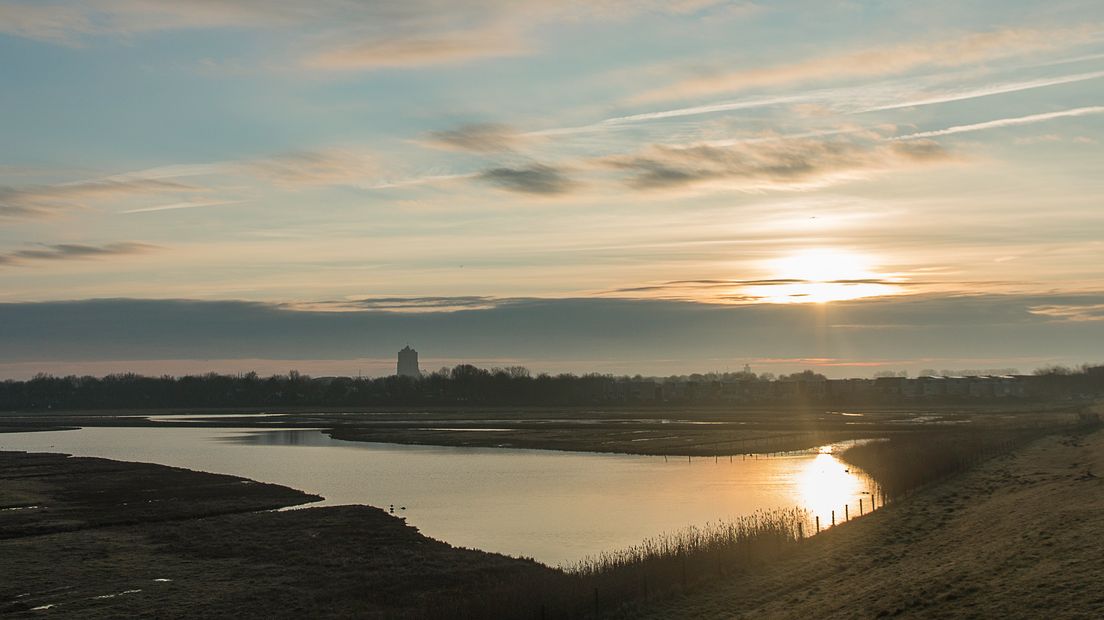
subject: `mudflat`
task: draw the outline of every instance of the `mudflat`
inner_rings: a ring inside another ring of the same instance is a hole
[[[1060,435],[1043,438],[1012,454],[995,458],[964,474],[915,493],[875,513],[837,527],[811,539],[794,552],[733,579],[719,580],[688,594],[632,610],[632,617],[665,618],[798,618],[819,617],[864,618],[879,617],[1104,618],[1104,536],[1104,430],[1088,435]]]
[[[289,488],[225,476],[156,465],[47,454],[0,452],[0,617],[38,616],[42,611],[79,618],[154,617],[317,617],[321,616],[394,617],[427,617],[434,608],[447,608],[459,595],[493,585],[505,577],[552,571],[534,562],[452,546],[424,536],[401,519],[369,506],[306,508],[275,513],[267,510],[312,501],[318,498]]]
[[[946,405],[857,407],[841,410],[809,406],[652,407],[484,408],[453,407],[398,410],[335,411],[290,409],[265,411],[194,410],[174,419],[169,411],[0,412],[0,433],[82,427],[299,428],[321,429],[338,440],[448,446],[495,447],[678,456],[720,456],[801,450],[839,441],[945,428],[996,430],[1073,423],[1080,407],[1067,404],[1008,403],[996,405]]]

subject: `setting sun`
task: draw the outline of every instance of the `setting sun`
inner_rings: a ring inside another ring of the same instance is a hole
[[[747,287],[746,292],[770,303],[823,303],[898,293],[899,287],[889,284],[887,276],[876,272],[869,257],[852,252],[830,249],[811,249],[797,252],[766,262],[766,268],[773,282]]]

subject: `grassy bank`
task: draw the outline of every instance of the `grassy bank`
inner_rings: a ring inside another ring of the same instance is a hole
[[[1007,454],[1045,436],[1060,432],[1084,433],[1094,431],[1101,423],[1095,413],[1088,413],[1060,424],[1036,425],[1017,428],[986,428],[932,429],[909,433],[894,433],[881,440],[861,443],[850,447],[841,454],[843,460],[864,470],[878,483],[881,494],[889,500],[895,500],[923,486],[964,471],[996,456]]]
[[[870,515],[829,530],[802,543],[798,549],[735,579],[720,579],[685,596],[676,596],[625,612],[624,617],[657,619],[686,618],[870,618],[879,617],[1104,618],[1104,593],[1098,585],[1104,570],[1104,505],[1104,431],[1072,430],[1066,433],[1042,437],[934,485],[928,485]]]
[[[852,446],[841,453],[841,459],[864,470],[877,482],[882,496],[893,501],[922,486],[963,471],[995,456],[1008,453],[1030,441],[1052,432],[1054,430],[1036,430],[988,431],[958,430],[915,433],[904,435],[894,435],[884,439]]]
[[[474,597],[448,617],[559,618],[634,614],[668,598],[756,574],[792,554],[808,553],[820,544],[804,538],[803,526],[808,518],[799,510],[760,513],[735,522],[718,524],[705,528],[692,528],[581,562],[566,576],[555,574],[543,575],[536,581],[512,581],[483,597]],[[1041,425],[1026,428],[940,429],[896,433],[885,439],[852,446],[842,454],[844,460],[863,469],[879,483],[883,499],[898,500],[933,483],[964,472],[998,456],[1007,455],[1043,437],[1062,431],[1080,434],[1093,430],[1092,421],[1087,424]]]

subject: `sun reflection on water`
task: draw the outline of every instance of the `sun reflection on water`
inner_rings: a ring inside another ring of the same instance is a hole
[[[851,472],[848,466],[833,455],[830,449],[825,448],[797,474],[797,489],[801,503],[809,512],[810,523],[819,516],[822,529],[831,524],[832,511],[836,511],[836,523],[844,521],[845,505],[856,512],[850,517],[859,516],[858,499],[863,493],[866,486],[858,474]]]

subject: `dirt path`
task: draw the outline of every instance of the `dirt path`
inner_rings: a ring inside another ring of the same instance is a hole
[[[657,618],[768,617],[772,618],[853,617],[1104,618],[1104,430],[1090,435],[1045,438],[1013,455],[997,458],[962,476],[916,494],[867,517],[850,522],[811,540],[806,548],[751,575],[716,584],[633,615]]]

